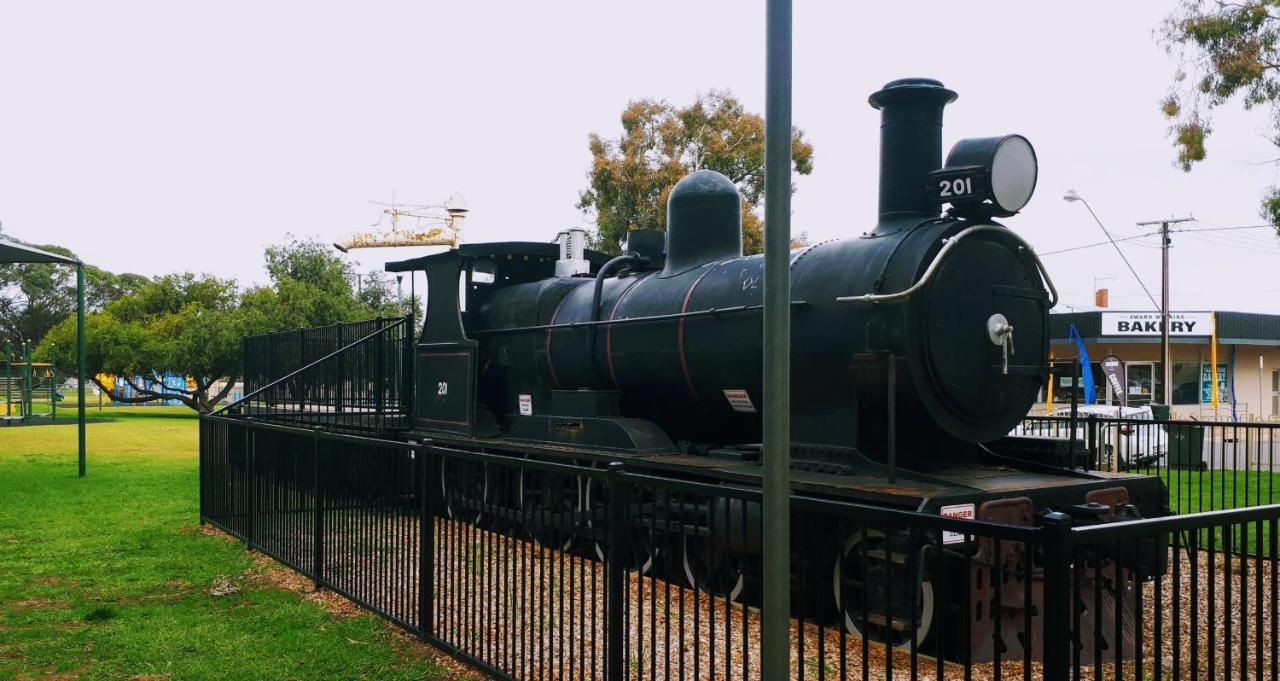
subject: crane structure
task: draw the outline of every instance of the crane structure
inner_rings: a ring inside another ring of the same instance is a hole
[[[443,246],[456,247],[462,240],[462,223],[469,212],[462,197],[456,194],[443,204],[405,205],[395,203],[394,194],[392,203],[370,202],[384,207],[379,216],[379,220],[371,226],[381,228],[383,216],[390,216],[390,229],[359,232],[342,241],[333,244],[336,249],[345,253],[353,249],[419,246]],[[401,228],[400,222],[403,217],[413,221],[413,227]]]

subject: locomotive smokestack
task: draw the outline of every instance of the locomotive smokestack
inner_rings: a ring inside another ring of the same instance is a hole
[[[927,183],[929,173],[940,168],[942,160],[942,116],[944,107],[956,99],[957,94],[935,79],[909,78],[892,81],[869,97],[870,104],[882,112],[880,159],[879,215],[882,221],[889,216],[906,213],[938,215],[940,206],[930,198]]]

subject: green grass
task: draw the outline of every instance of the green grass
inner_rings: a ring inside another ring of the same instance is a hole
[[[197,421],[187,408],[106,408],[89,427],[88,477],[76,478],[74,425],[0,428],[0,679],[55,678],[113,679],[124,678],[221,679],[365,678],[376,679],[446,678],[424,649],[369,614],[341,620],[299,594],[273,586],[241,545],[199,531],[197,500]],[[219,579],[230,579],[241,591],[225,596],[210,596],[209,589]]]
[[[1167,469],[1141,469],[1129,471],[1133,473],[1158,476],[1168,489],[1170,510],[1180,515],[1209,511],[1225,510],[1280,503],[1280,473],[1255,470],[1227,470],[1199,471],[1177,468]],[[1203,548],[1242,550],[1252,553],[1260,549],[1267,555],[1271,548],[1270,536],[1271,522],[1260,523],[1241,523],[1201,530],[1194,537],[1184,532],[1182,542],[1195,540]]]
[[[1280,503],[1280,473],[1254,470],[1233,470],[1197,471],[1174,468],[1154,470],[1139,469],[1128,472],[1158,476],[1169,490],[1169,504],[1171,509],[1180,514],[1248,507],[1276,503]]]

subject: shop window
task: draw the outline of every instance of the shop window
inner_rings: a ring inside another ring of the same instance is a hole
[[[1172,370],[1172,400],[1174,405],[1194,405],[1200,403],[1201,382],[1201,371],[1199,363],[1174,363]]]
[[[1272,402],[1271,415],[1280,415],[1280,370],[1273,370],[1272,375]]]
[[[1083,380],[1079,380],[1077,385],[1073,385],[1072,367],[1070,361],[1057,360],[1054,367],[1054,403],[1065,404],[1071,403],[1073,396],[1083,404],[1084,399]],[[1106,402],[1107,394],[1106,380],[1099,363],[1094,362],[1089,364],[1094,382],[1096,403],[1101,404]]]

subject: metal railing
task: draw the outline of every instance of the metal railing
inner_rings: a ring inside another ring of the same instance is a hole
[[[518,679],[759,679],[762,529],[760,492],[755,488],[658,477],[621,466],[570,465],[208,415],[201,420],[200,477],[201,517],[314,580],[495,676]],[[792,674],[793,679],[919,678],[1099,679],[1276,678],[1277,536],[1280,505],[1095,525],[1053,513],[1033,526],[962,520],[797,495],[792,497]]]
[[[251,417],[275,423],[321,427],[340,432],[375,434],[389,433],[410,427],[412,402],[413,332],[411,318],[406,316],[244,337],[245,397],[214,413]]]
[[[1081,414],[1074,422],[1069,417],[1047,416],[1028,416],[1010,435],[1052,438],[1072,442],[1079,455],[1076,460],[1088,469],[1159,476],[1170,492],[1170,507],[1176,514],[1280,503],[1280,424],[1259,422],[1162,421]]]

